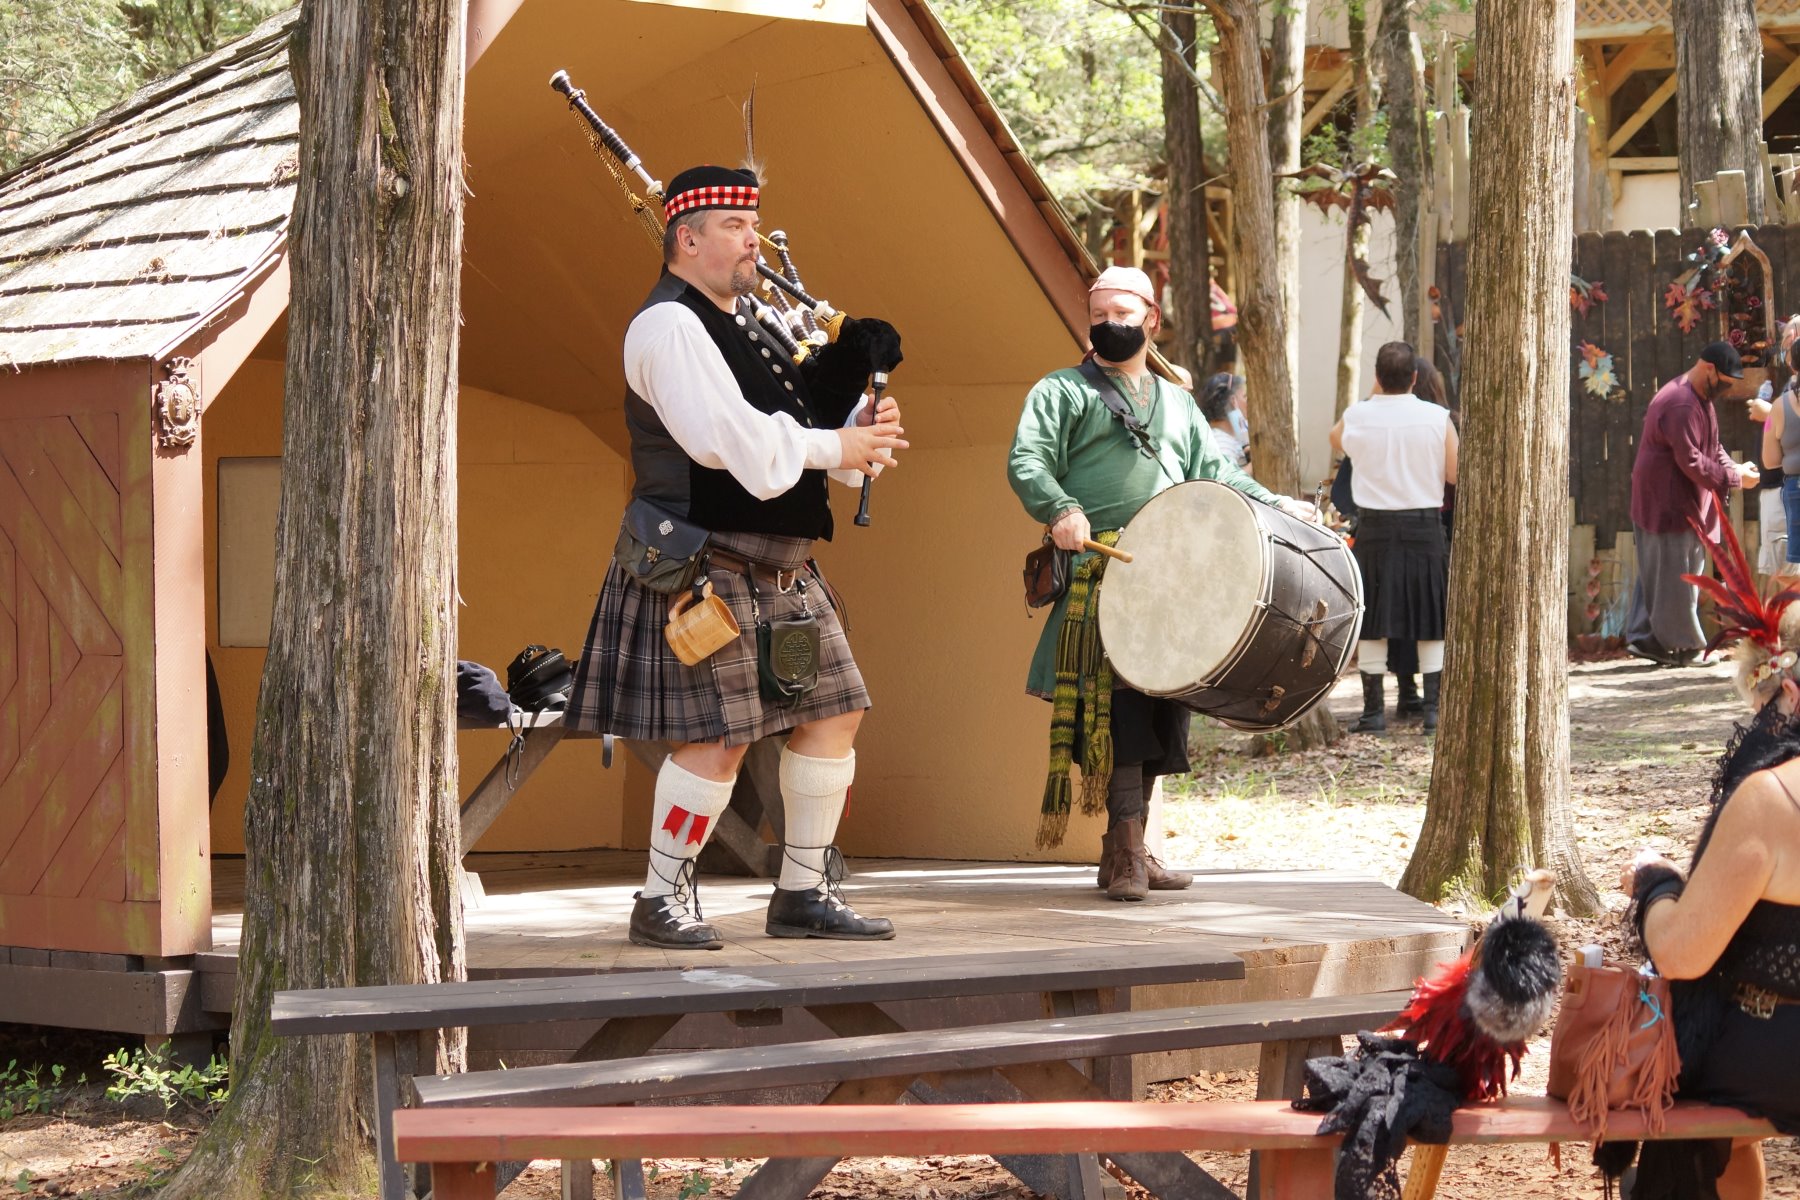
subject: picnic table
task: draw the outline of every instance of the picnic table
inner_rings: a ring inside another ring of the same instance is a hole
[[[1037,993],[1047,1015],[1075,1015],[1127,1008],[1132,987],[1243,979],[1244,963],[1237,955],[1197,940],[1177,945],[1093,946],[860,962],[793,963],[504,979],[488,981],[277,992],[272,1003],[271,1028],[276,1035],[370,1034],[373,1042],[377,1141],[383,1152],[380,1186],[381,1200],[403,1200],[406,1176],[392,1153],[393,1114],[400,1108],[404,1081],[432,1071],[435,1033],[446,1028],[564,1020],[601,1021],[602,1025],[573,1056],[579,1062],[647,1055],[687,1014],[745,1013],[750,1022],[786,1010],[807,1010],[839,1037],[902,1031],[907,1027],[882,1005],[896,1001],[961,999]],[[1100,1059],[1089,1076],[1105,1096],[1123,1099],[1130,1083],[1125,1064]],[[842,1099],[849,1100],[863,1084],[852,1081]]]

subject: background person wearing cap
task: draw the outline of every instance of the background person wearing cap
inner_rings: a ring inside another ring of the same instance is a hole
[[[1149,345],[1160,324],[1160,310],[1150,280],[1141,269],[1114,266],[1101,273],[1088,294],[1092,359],[1134,410],[1157,450],[1156,462],[1144,457],[1091,381],[1077,368],[1057,369],[1034,386],[1026,398],[1008,460],[1008,480],[1031,517],[1046,526],[1057,547],[1077,552],[1090,537],[1106,543],[1156,494],[1177,482],[1210,478],[1306,519],[1313,515],[1312,505],[1275,496],[1221,454],[1192,396],[1149,370]],[[1187,888],[1191,875],[1165,870],[1144,848],[1146,800],[1158,775],[1187,772],[1188,709],[1117,685],[1088,712],[1078,698],[1100,671],[1102,657],[1095,628],[1070,639],[1067,658],[1058,654],[1072,599],[1098,585],[1103,560],[1084,552],[1071,563],[1072,586],[1050,611],[1030,666],[1027,691],[1053,703],[1050,771],[1040,817],[1038,845],[1059,846],[1065,833],[1072,800],[1069,768],[1084,763],[1086,745],[1102,746],[1110,733],[1111,761],[1104,778],[1109,829],[1103,839],[1098,882],[1113,900],[1144,900],[1148,891]],[[1093,605],[1086,605],[1084,623],[1093,621]]]
[[[628,933],[633,942],[673,949],[717,949],[723,940],[701,916],[693,865],[730,798],[747,746],[766,735],[793,732],[779,765],[787,844],[764,928],[771,936],[872,940],[894,936],[890,921],[859,916],[841,897],[842,860],[832,844],[854,772],[854,736],[870,700],[826,588],[811,564],[814,541],[833,535],[826,474],[857,484],[907,446],[892,397],[871,412],[862,392],[872,370],[900,362],[899,334],[879,319],[847,320],[838,340],[797,368],[739,302],[756,285],[758,180],[750,173],[710,165],[685,171],[671,182],[666,203],[665,270],[624,337],[627,419],[635,479],[626,527],[669,537],[680,522],[709,532],[706,576],[743,633],[693,668],[681,663],[663,636],[671,597],[645,587],[615,559],[609,563],[564,720],[572,728],[676,745],[656,779],[647,883],[636,899]],[[759,681],[757,622],[804,622],[808,613],[817,623],[816,685],[790,700],[766,699]]]
[[[1761,475],[1754,465],[1734,463],[1721,446],[1714,402],[1727,396],[1743,373],[1740,354],[1728,342],[1718,341],[1705,346],[1693,368],[1662,387],[1648,406],[1632,474],[1631,512],[1638,569],[1626,626],[1627,649],[1635,655],[1666,666],[1682,666],[1692,661],[1706,642],[1698,618],[1698,590],[1681,576],[1705,572],[1705,552],[1689,521],[1697,522],[1711,540],[1720,538],[1720,500],[1731,488],[1756,485]]]

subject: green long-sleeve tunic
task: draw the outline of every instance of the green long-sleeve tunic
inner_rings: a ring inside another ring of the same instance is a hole
[[[1210,479],[1225,483],[1258,500],[1274,504],[1276,497],[1216,450],[1208,427],[1189,393],[1157,377],[1151,401],[1139,414],[1157,449],[1161,465],[1140,454],[1127,433],[1078,369],[1056,370],[1035,385],[1026,399],[1008,461],[1009,482],[1032,518],[1047,525],[1074,508],[1083,510],[1095,531],[1121,528],[1149,499],[1176,481]],[[1048,698],[1055,686],[1054,654],[1067,603],[1066,596],[1051,609],[1032,660],[1026,688],[1030,693]]]

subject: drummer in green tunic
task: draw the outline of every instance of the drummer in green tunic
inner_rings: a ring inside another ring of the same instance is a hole
[[[1069,589],[1051,610],[1032,661],[1026,690],[1053,703],[1050,762],[1037,841],[1043,847],[1062,843],[1073,801],[1069,767],[1083,767],[1083,812],[1108,814],[1097,882],[1113,900],[1144,900],[1149,890],[1177,890],[1190,886],[1192,875],[1167,870],[1144,849],[1146,799],[1160,775],[1187,772],[1188,711],[1172,701],[1152,698],[1115,681],[1100,646],[1095,602],[1105,559],[1081,548],[1089,539],[1108,544],[1147,501],[1167,487],[1189,480],[1214,479],[1295,516],[1311,519],[1312,505],[1274,495],[1219,453],[1191,394],[1150,371],[1147,354],[1162,317],[1151,282],[1141,269],[1114,266],[1101,273],[1089,293],[1091,356],[1079,367],[1052,371],[1028,393],[1008,461],[1009,482],[1032,518],[1043,523],[1057,547],[1075,552]],[[1111,406],[1130,412],[1142,432],[1133,432]],[[1100,387],[1112,388],[1112,406]]]

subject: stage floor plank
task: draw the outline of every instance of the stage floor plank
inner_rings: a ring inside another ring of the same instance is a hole
[[[761,931],[771,880],[703,876],[700,894],[706,917],[718,927],[727,945],[716,953],[665,952],[626,943],[625,931],[634,891],[641,885],[645,858],[639,851],[471,855],[467,865],[480,876],[486,897],[465,912],[470,970],[526,973],[896,958],[1054,947],[1197,941],[1240,954],[1251,966],[1297,964],[1358,946],[1376,955],[1441,956],[1461,947],[1467,933],[1464,924],[1369,877],[1341,871],[1201,871],[1186,892],[1155,893],[1143,903],[1110,902],[1093,884],[1092,866],[927,860],[867,859],[852,863],[845,894],[861,912],[893,918],[899,935],[887,943],[771,939]],[[214,955],[235,955],[241,927],[243,860],[221,858],[214,863]]]

